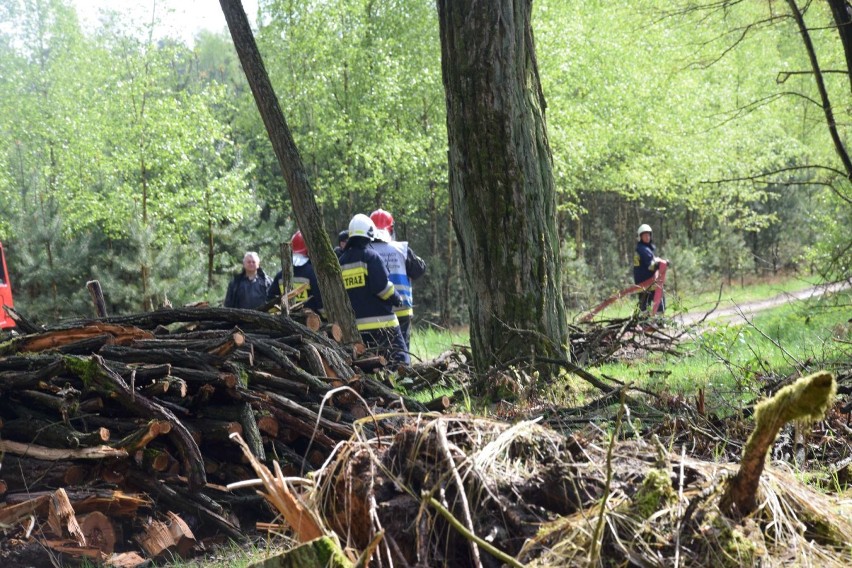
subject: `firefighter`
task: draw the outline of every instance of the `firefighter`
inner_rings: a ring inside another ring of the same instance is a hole
[[[402,298],[402,304],[394,309],[399,321],[401,331],[408,351],[410,351],[411,320],[413,313],[412,281],[422,276],[426,270],[425,261],[415,254],[406,241],[396,241],[394,237],[394,219],[390,212],[381,209],[372,212],[370,216],[377,229],[376,240],[372,246],[380,255],[384,261],[391,281]]]
[[[355,313],[357,327],[366,345],[377,350],[391,361],[402,364],[409,365],[410,361],[406,345],[400,331],[398,320],[393,308],[401,304],[402,299],[389,278],[388,272],[381,258],[370,245],[376,233],[376,228],[372,220],[364,214],[357,214],[351,220],[349,226],[349,238],[340,259],[344,285]]]
[[[307,248],[301,231],[297,231],[291,238],[293,273],[291,290],[306,284],[308,286],[294,298],[295,302],[305,302],[306,307],[318,313],[323,313],[323,304],[314,269],[309,257]],[[283,288],[282,275],[284,271],[279,271],[275,276],[269,289],[268,298],[270,300],[278,296],[283,296],[286,292]]]
[[[334,252],[338,258],[339,258],[345,248],[348,238],[348,230],[342,230],[338,235],[338,246],[334,247]]]
[[[634,284],[639,284],[655,276],[655,272],[659,263],[662,259],[656,256],[656,247],[652,241],[652,228],[647,224],[643,224],[636,230],[639,238],[635,250],[633,272]],[[639,293],[639,311],[646,311],[652,306],[655,286],[651,286],[650,288]],[[665,306],[665,297],[663,294],[658,312],[663,313]]]
[[[233,308],[254,309],[265,303],[269,287],[271,283],[270,279],[260,267],[260,258],[256,252],[251,251],[245,253],[243,261],[243,270],[233,278],[228,287],[224,303],[224,307]]]

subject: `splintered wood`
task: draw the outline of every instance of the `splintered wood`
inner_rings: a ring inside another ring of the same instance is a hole
[[[191,307],[59,324],[41,329],[17,314],[28,332],[0,344],[0,522],[10,536],[0,546],[5,559],[16,545],[37,539],[50,550],[112,566],[128,567],[168,554],[186,556],[196,551],[202,541],[218,538],[244,539],[243,528],[275,520],[274,513],[261,496],[249,491],[228,492],[224,485],[256,477],[251,463],[262,465],[282,476],[302,476],[323,464],[337,444],[352,437],[355,419],[391,408],[425,411],[425,407],[362,375],[383,362],[371,354],[339,344],[340,328],[324,324],[306,311],[294,310],[292,317],[238,309]],[[236,432],[245,440],[251,460],[228,438]],[[374,424],[362,428],[373,436]]]

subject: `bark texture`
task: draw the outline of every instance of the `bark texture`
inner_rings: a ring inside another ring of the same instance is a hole
[[[290,198],[298,225],[302,231],[315,269],[325,308],[331,321],[341,325],[345,342],[361,341],[355,324],[354,313],[343,285],[340,267],[326,231],[299,153],[269,78],[240,0],[219,0],[239,58],[286,181]]]
[[[449,178],[454,226],[460,245],[470,300],[471,339],[476,367],[481,369],[522,356],[561,354],[567,341],[566,318],[562,296],[552,158],[546,132],[545,103],[538,76],[531,22],[531,0],[494,0],[486,3],[473,0],[438,0],[449,145]]]

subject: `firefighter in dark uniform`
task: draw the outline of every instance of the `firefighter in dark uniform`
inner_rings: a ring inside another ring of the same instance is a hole
[[[402,300],[389,278],[388,272],[381,257],[369,246],[376,234],[376,229],[372,220],[365,215],[359,214],[354,216],[349,225],[349,238],[340,259],[344,285],[355,313],[357,327],[366,345],[384,355],[391,361],[400,364],[408,365],[411,361],[400,330],[398,320],[393,307],[400,305]]]
[[[320,314],[323,312],[323,304],[315,272],[312,264],[308,255],[308,250],[301,231],[297,231],[291,238],[292,260],[293,266],[292,291],[306,284],[307,286],[294,298],[294,302],[305,302],[306,307]],[[287,291],[283,290],[282,277],[282,271],[279,271],[275,276],[269,289],[268,300],[284,295]]]
[[[637,231],[639,239],[637,243],[634,255],[633,272],[634,284],[640,284],[655,276],[655,272],[661,259],[656,256],[656,248],[652,241],[652,228],[647,224],[641,224]],[[639,293],[639,311],[646,311],[652,306],[655,289],[655,285]],[[658,312],[663,314],[665,307],[665,297],[663,294]]]

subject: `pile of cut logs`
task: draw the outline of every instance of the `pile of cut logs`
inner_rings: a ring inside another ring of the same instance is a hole
[[[198,551],[211,538],[243,539],[245,529],[275,516],[264,500],[251,492],[230,493],[223,485],[257,477],[229,435],[238,431],[260,461],[279,463],[285,474],[302,475],[322,465],[337,443],[352,436],[355,421],[379,409],[425,410],[423,405],[399,395],[361,370],[375,368],[382,360],[340,345],[335,327],[313,330],[297,321],[299,317],[225,308],[192,307],[38,327],[14,313],[21,333],[0,344],[0,523],[6,537],[0,545],[0,560],[34,539],[51,550],[114,566],[136,566],[148,558]],[[363,429],[370,436],[372,425],[366,420]]]

